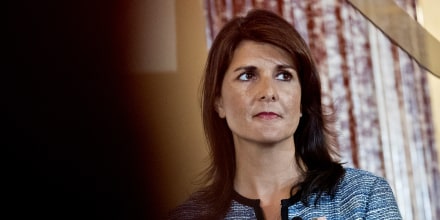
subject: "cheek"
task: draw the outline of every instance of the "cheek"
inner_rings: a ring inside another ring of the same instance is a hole
[[[239,114],[244,112],[246,107],[248,104],[247,99],[246,101],[245,97],[249,96],[244,93],[244,91],[231,87],[227,87],[229,88],[224,88],[224,92],[222,94],[223,100],[223,104],[225,111],[227,115],[235,114]]]
[[[291,99],[293,100],[289,100],[289,104],[290,103],[287,107],[289,112],[291,112],[292,116],[293,117],[295,118],[301,115],[301,107],[299,99]]]
[[[231,95],[233,96],[229,96],[225,101],[224,99],[224,104],[225,108],[226,116],[231,116],[229,117],[236,115],[240,115],[244,114],[246,105],[245,100],[243,100],[241,95]]]
[[[289,111],[293,113],[301,112],[301,93],[299,89],[297,90],[290,90],[285,93],[287,95],[283,96],[285,97],[284,103],[285,103],[287,108],[289,108]]]
[[[302,116],[301,101],[301,96],[297,94],[295,96],[291,96],[291,98],[287,101],[291,104],[287,107],[290,114],[292,126],[292,132],[294,133],[296,130],[299,124],[299,122]]]

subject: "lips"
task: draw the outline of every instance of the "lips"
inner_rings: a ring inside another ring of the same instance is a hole
[[[261,112],[257,114],[253,117],[255,117],[268,120],[273,119],[280,118],[281,116],[276,113],[272,112]]]

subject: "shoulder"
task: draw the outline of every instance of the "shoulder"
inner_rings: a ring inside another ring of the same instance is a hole
[[[202,202],[201,197],[202,193],[200,192],[196,192],[191,195],[188,199],[181,204],[179,205],[169,212],[168,217],[169,220],[177,220],[177,219],[181,220],[206,219],[207,216],[209,216],[209,207],[205,204],[207,203]]]
[[[341,205],[341,209],[346,210],[350,210],[354,207],[357,207],[364,212],[365,216],[371,218],[401,219],[397,205],[391,188],[388,182],[382,177],[377,176],[370,172],[362,170],[350,168],[345,168],[346,172],[338,188],[337,196],[339,199]]]
[[[380,177],[368,171],[363,170],[359,169],[351,168],[344,168],[345,170],[345,175],[343,178],[342,182],[349,183],[353,183],[353,182],[357,183],[361,182],[366,183],[370,183],[378,181],[381,182],[386,182],[386,180],[382,177]]]
[[[371,191],[376,191],[380,189],[391,190],[391,189],[387,181],[382,177],[380,177],[370,172],[363,170],[351,168],[345,168],[345,174],[341,181],[339,188],[340,189],[340,193],[353,195],[353,193],[358,194],[363,194],[367,195],[371,194]]]

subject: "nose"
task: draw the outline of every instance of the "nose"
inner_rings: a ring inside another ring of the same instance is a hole
[[[278,100],[278,96],[273,80],[269,78],[261,78],[260,82],[258,84],[258,96],[259,100],[263,101],[267,101],[271,102],[276,101]]]

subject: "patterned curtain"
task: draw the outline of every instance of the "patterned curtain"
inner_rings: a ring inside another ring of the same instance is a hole
[[[224,23],[236,15],[244,15],[252,8],[263,8],[277,13],[293,24],[309,45],[316,60],[323,84],[323,103],[331,107],[338,117],[334,128],[341,132],[338,138],[339,149],[342,159],[347,165],[370,171],[387,179],[392,187],[404,219],[440,219],[440,179],[431,113],[429,92],[427,86],[427,73],[401,49],[397,47],[345,0],[204,0],[205,12],[207,22],[206,33],[209,46]],[[400,0],[395,1],[412,16],[416,17],[415,0]]]

